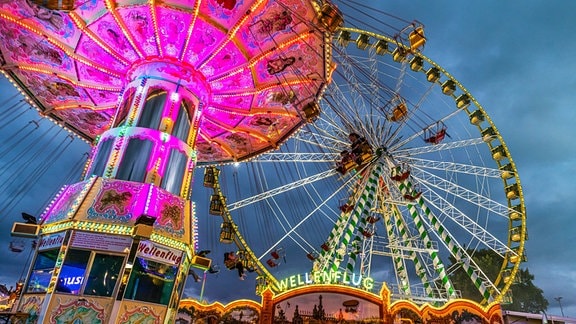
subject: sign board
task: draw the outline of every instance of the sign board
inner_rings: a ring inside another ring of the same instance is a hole
[[[75,231],[72,236],[70,247],[81,248],[93,250],[98,250],[123,253],[128,253],[133,239],[130,237],[115,235],[109,235],[98,233],[85,232]]]
[[[181,251],[157,244],[150,241],[140,241],[137,251],[139,256],[141,256],[160,262],[174,265],[178,266],[182,261],[183,251]]]
[[[59,248],[63,244],[66,233],[64,232],[60,232],[62,233],[57,233],[44,236],[41,237],[39,242],[38,245],[38,251],[42,251],[51,249],[55,248]]]

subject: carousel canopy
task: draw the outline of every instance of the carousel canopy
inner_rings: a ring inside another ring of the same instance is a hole
[[[72,11],[53,10],[25,0],[11,1],[0,0],[0,62],[5,73],[30,99],[40,112],[90,142],[111,127],[124,90],[135,68],[145,62],[166,62],[183,69],[168,69],[164,72],[186,79],[191,70],[209,86],[198,96],[203,102],[196,144],[199,162],[242,160],[276,147],[310,119],[311,105],[316,103],[330,77],[330,36],[320,4],[306,0],[260,1],[222,0],[175,0],[147,1],[133,0],[107,1],[101,0],[77,1]]]

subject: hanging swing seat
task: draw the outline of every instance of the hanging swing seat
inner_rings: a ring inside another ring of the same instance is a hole
[[[23,252],[25,248],[25,246],[24,242],[18,241],[17,241],[10,242],[9,247],[9,248],[12,252],[19,253]]]
[[[403,196],[403,197],[407,200],[413,201],[417,199],[421,196],[422,192],[415,192],[413,193],[408,193]]]
[[[351,153],[350,153],[346,150],[345,150],[340,153],[341,159],[337,164],[337,171],[342,174],[344,175],[345,174],[352,169],[357,168],[357,164],[354,160],[354,158]]]
[[[448,136],[447,132],[447,128],[442,122],[436,124],[435,128],[430,128],[425,130],[425,136],[424,141],[431,144],[435,145],[440,143],[444,140],[446,136]]]
[[[366,220],[368,223],[373,224],[379,221],[380,219],[380,217],[374,216],[368,216],[366,219]]]
[[[342,205],[338,208],[344,213],[348,213],[352,211],[354,207],[353,205],[347,203]]]
[[[410,175],[410,171],[408,170],[405,171],[400,173],[397,173],[391,176],[391,179],[395,181],[399,181],[400,182],[406,180]]]
[[[278,266],[278,263],[275,262],[275,259],[268,259],[266,263],[269,265],[267,266],[274,267]]]
[[[362,231],[362,235],[366,237],[367,238],[371,238],[374,234],[374,233],[369,231],[365,229],[363,230]]]

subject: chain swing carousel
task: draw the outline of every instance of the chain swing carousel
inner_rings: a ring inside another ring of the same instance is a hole
[[[190,197],[199,188],[191,186],[195,168],[205,166],[211,213],[224,217],[219,242],[237,244],[244,267],[258,272],[257,289],[263,304],[245,302],[250,310],[234,311],[234,305],[206,307],[195,301],[179,305],[198,318],[233,316],[267,323],[305,320],[306,315],[287,309],[297,302],[291,297],[318,292],[314,287],[294,287],[313,278],[325,295],[316,296],[312,318],[326,320],[361,319],[406,321],[463,314],[499,321],[497,303],[504,299],[522,259],[526,229],[522,193],[517,173],[504,142],[483,109],[453,77],[418,51],[426,42],[422,25],[414,22],[390,37],[343,26],[342,14],[329,1],[170,1],[157,2],[135,1],[90,1],[55,9],[24,1],[0,3],[1,54],[3,71],[25,94],[42,115],[94,145],[83,181],[65,186],[41,216],[38,224],[15,224],[13,235],[41,237],[17,308],[39,322],[80,321],[93,322],[174,322],[185,281],[191,266],[207,271],[212,263],[197,249],[201,233]],[[231,162],[245,162],[259,175],[269,174],[259,167],[273,161],[279,176],[240,183],[264,183],[258,189],[243,187],[233,194],[219,184]],[[455,257],[486,301],[486,308],[460,300],[445,265],[447,258]],[[465,246],[488,247],[504,258],[497,278],[487,277]],[[489,198],[485,188],[467,189],[468,182],[485,182],[504,179],[507,204]],[[295,258],[299,249],[308,276],[290,276],[280,264]],[[480,145],[487,146],[496,166],[487,167],[466,159],[475,155],[482,160]],[[510,231],[488,231],[488,219],[503,216],[495,223]],[[457,300],[442,310],[415,306],[430,302],[437,305]],[[236,217],[247,209],[255,214],[257,222]],[[432,103],[436,89],[441,95],[442,110]],[[466,211],[477,214],[475,219],[458,209],[464,202]],[[391,263],[377,263],[378,256],[385,256]],[[339,311],[333,304],[346,295]],[[271,208],[288,204],[300,209]],[[376,277],[377,273],[392,273],[392,277]],[[275,224],[271,216],[283,213]],[[469,138],[474,130],[482,136]]]

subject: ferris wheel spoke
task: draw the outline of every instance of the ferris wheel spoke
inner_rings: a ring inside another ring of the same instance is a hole
[[[484,298],[491,302],[493,297],[490,288],[495,292],[499,292],[498,289],[483,271],[482,269],[459,243],[451,233],[436,216],[428,216],[428,217],[421,218],[427,227],[442,239],[440,241],[457,261],[458,264],[463,268]],[[421,208],[428,208],[423,205],[421,203]]]
[[[338,174],[336,170],[331,169],[298,181],[293,182],[289,184],[276,188],[236,202],[228,205],[227,207],[229,211],[233,211],[239,208],[245,207],[252,204],[271,197],[288,191],[296,189],[309,184]]]
[[[332,112],[341,112],[326,116],[328,114],[321,115],[321,119],[327,117],[336,122],[335,125],[342,125],[342,121],[341,118],[350,113],[353,115],[354,109],[354,105],[351,100],[353,99],[348,95],[350,92],[350,84],[335,82],[329,85],[322,98],[323,102],[326,103],[326,108]],[[342,72],[337,72],[332,76],[344,79],[346,78]]]
[[[335,77],[340,77],[347,81],[341,84],[351,89],[357,90],[355,93],[361,97],[368,99],[367,102],[372,103],[373,101],[368,98],[376,93],[384,93],[389,96],[385,101],[389,100],[393,95],[397,93],[394,88],[385,83],[381,82],[381,72],[372,52],[368,51],[370,57],[366,58],[356,55],[351,55],[339,47],[335,47],[335,52],[341,57],[339,61],[344,71],[341,73],[336,73]],[[400,72],[402,69],[390,64],[385,64],[386,67]]]
[[[266,202],[272,211],[274,217],[280,225],[284,233],[288,233],[292,225],[276,200],[272,198],[273,199],[266,200]],[[298,231],[294,231],[292,234],[287,237],[291,240],[297,245],[304,251],[306,251],[313,247]],[[304,247],[301,242],[302,242],[308,246],[308,248]],[[261,260],[265,256],[263,255],[258,259]],[[295,236],[302,241],[297,240],[294,236]]]
[[[288,233],[293,226],[293,224],[299,221],[299,218],[289,220],[285,213],[285,209],[280,206],[287,202],[282,198],[280,204],[276,199],[276,195],[268,197],[270,198],[263,200],[282,228],[283,233]],[[306,240],[298,231],[291,231],[289,235],[286,237],[293,241],[301,250],[306,251],[314,250],[313,245]],[[323,196],[312,186],[304,186],[300,189],[312,199],[319,199]],[[275,241],[274,248],[283,241]],[[316,210],[320,213],[325,214],[325,210]],[[267,186],[265,177],[261,181]],[[314,193],[309,193],[311,189]],[[329,219],[331,217],[325,216]],[[305,244],[308,247],[304,247]],[[342,187],[344,190],[345,186]],[[341,189],[335,190],[340,191]]]
[[[439,195],[433,194],[427,197],[427,201],[447,219],[458,225],[467,232],[484,245],[503,257],[508,253],[513,251],[504,243],[489,232],[480,224],[473,220],[455,206]]]
[[[321,149],[325,150],[330,151],[334,150],[334,147],[340,147],[342,144],[342,142],[328,137],[320,136],[306,129],[302,129],[294,135],[293,138],[295,141],[310,144]]]
[[[502,170],[474,165],[442,161],[436,161],[411,157],[407,158],[401,157],[397,159],[399,163],[405,163],[413,167],[417,167],[425,169],[440,170],[450,172],[454,172],[472,175],[481,177],[498,178],[502,177]]]
[[[358,93],[358,94],[362,93],[361,84],[357,78],[357,74],[353,71],[353,69],[351,65],[352,61],[348,56],[343,56],[342,72],[341,77],[350,81],[347,85],[351,86],[349,90],[353,93]],[[361,102],[363,98],[362,96],[353,96],[348,98],[352,100],[351,104],[348,104],[347,107],[358,107],[363,106],[363,102]],[[357,117],[358,115],[357,110],[352,113]],[[339,50],[336,47],[335,50]],[[340,52],[341,55],[344,52]],[[359,71],[361,70],[354,70]]]
[[[273,244],[269,249],[264,252],[261,258],[265,255],[269,253],[294,232],[298,230],[298,228],[302,225],[312,216],[328,203],[335,196],[342,190],[347,189],[347,183],[344,183],[339,189],[335,191],[327,197],[312,210],[308,214],[301,218],[299,222],[295,224],[281,237],[277,241],[277,243]],[[350,178],[347,182],[351,181]]]
[[[395,156],[402,157],[408,157],[430,153],[444,151],[459,148],[474,146],[482,144],[486,144],[485,143],[482,138],[472,138],[474,139],[469,139],[438,144],[405,149],[394,150],[398,145],[388,149],[389,151],[394,153]]]
[[[362,122],[356,123],[353,121],[361,121],[363,117],[360,112],[356,107],[370,107],[371,110],[378,106],[382,106],[390,99],[386,99],[379,101],[376,99],[380,97],[379,92],[388,90],[388,98],[391,98],[393,91],[384,84],[380,84],[375,66],[373,60],[369,67],[365,68],[357,63],[358,59],[343,54],[342,67],[343,73],[339,76],[347,81],[348,89],[337,88],[339,96],[333,102],[343,102],[347,103],[348,113],[345,115],[339,114],[342,122],[350,128],[357,129],[364,126]],[[349,97],[353,103],[349,103]]]
[[[289,163],[296,162],[311,163],[328,162],[333,163],[339,158],[339,154],[333,153],[269,153],[265,154],[261,154],[258,158],[251,160],[251,162],[260,162]]]
[[[434,280],[430,280],[429,276],[435,273],[434,266],[431,256],[439,251],[436,242],[430,241],[426,245],[418,234],[412,233],[404,218],[400,216],[401,214],[398,208],[394,207],[393,217],[388,218],[385,223],[389,233],[390,240],[389,245],[407,253],[415,268],[415,271],[424,287],[425,293],[428,298],[439,298],[441,295],[438,288],[434,286]],[[395,226],[400,239],[397,239],[391,229]],[[403,292],[410,292],[406,287]],[[401,286],[402,282],[397,283]],[[409,276],[405,280],[409,280]],[[448,298],[444,295],[444,299]],[[409,283],[406,284],[410,287]]]
[[[479,291],[485,299],[490,301],[493,298],[487,285],[491,285],[493,289],[497,289],[485,275],[463,248],[455,238],[441,222],[438,218],[426,204],[423,197],[419,196],[414,203],[408,203],[407,208],[417,224],[421,222],[426,225],[427,230],[421,229],[418,231],[430,231],[439,237],[448,252],[455,258],[457,262],[461,262],[464,269]],[[400,185],[400,189],[404,194],[408,194],[413,187],[409,180],[404,180]],[[451,283],[444,286],[453,298],[455,296],[455,292]],[[448,278],[446,270],[443,266],[439,272],[443,281]],[[420,213],[415,206],[419,206],[424,217],[420,217]],[[438,261],[433,263],[438,266]]]
[[[425,183],[429,186],[443,190],[457,197],[504,218],[508,220],[508,213],[512,211],[510,208],[496,201],[457,184],[446,180],[438,176],[418,168],[413,168],[411,174],[421,182]]]

